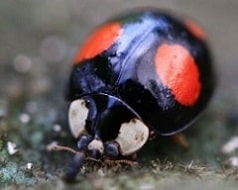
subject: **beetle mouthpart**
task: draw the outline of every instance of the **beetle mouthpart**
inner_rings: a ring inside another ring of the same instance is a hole
[[[109,156],[110,157],[115,158],[119,156],[119,147],[118,143],[111,141],[113,142],[106,142],[104,145],[105,151],[105,155]]]
[[[88,149],[87,148],[89,143],[92,141],[93,137],[90,135],[87,134],[80,136],[78,141],[77,144],[78,148],[80,151]]]
[[[96,150],[102,155],[104,151],[104,148],[103,144],[101,140],[94,139],[94,140],[89,143],[88,148],[89,151],[93,151]]]
[[[65,181],[69,182],[73,182],[75,179],[80,169],[83,164],[85,159],[85,155],[84,152],[77,152],[74,157],[72,161],[70,162],[68,167],[65,173],[64,180],[65,178]]]

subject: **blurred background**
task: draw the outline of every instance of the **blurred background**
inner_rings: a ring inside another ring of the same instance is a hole
[[[192,1],[182,0],[178,1],[174,0],[149,0],[145,1],[139,0],[102,0],[99,2],[95,0],[89,0],[85,1],[81,0],[44,0],[40,1],[32,0],[23,0],[19,1],[9,0],[2,0],[0,3],[1,45],[0,43],[1,91],[1,96],[18,96],[22,88],[26,89],[26,81],[18,80],[27,75],[33,78],[27,83],[31,83],[28,95],[34,94],[34,96],[41,91],[50,89],[51,81],[48,85],[47,79],[60,75],[60,79],[66,76],[68,72],[72,58],[80,45],[87,35],[92,29],[112,16],[130,8],[147,6],[169,9],[193,18],[201,24],[207,33],[210,44],[214,55],[216,67],[219,72],[219,86],[218,90],[224,92],[217,103],[226,101],[226,104],[237,102],[236,94],[238,86],[235,81],[237,74],[237,50],[236,46],[238,41],[238,26],[237,22],[238,14],[237,10],[238,4],[237,0],[230,0],[208,1],[202,0]],[[39,89],[35,89],[38,83],[43,86]],[[17,90],[17,92],[12,91]]]
[[[222,145],[233,136],[238,134],[237,122],[238,118],[238,51],[237,47],[238,41],[238,0],[199,0],[193,1],[183,0],[77,0],[0,0],[0,139],[0,163],[5,163],[8,158],[13,165],[6,166],[7,169],[13,167],[19,168],[16,164],[20,160],[21,166],[27,163],[39,163],[39,160],[45,163],[52,162],[40,154],[52,140],[66,139],[65,141],[71,143],[67,139],[67,120],[66,103],[64,99],[64,90],[74,56],[80,45],[94,28],[112,16],[131,8],[140,7],[153,7],[171,10],[194,19],[203,27],[207,34],[210,47],[212,51],[217,75],[217,88],[210,105],[204,115],[198,123],[199,127],[194,128],[196,135],[190,129],[187,136],[191,143],[191,150],[178,156],[180,160],[187,160],[196,159],[211,166],[219,166],[223,156],[219,154]],[[17,157],[9,154],[9,150],[5,148],[10,141],[17,146]],[[55,170],[48,166],[43,164],[43,171]],[[172,154],[165,147],[162,155]],[[3,175],[3,180],[7,181],[8,177]]]

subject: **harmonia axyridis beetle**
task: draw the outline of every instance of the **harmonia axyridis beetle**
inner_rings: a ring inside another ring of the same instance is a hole
[[[67,172],[66,179],[74,179],[86,156],[98,159],[123,159],[134,154],[147,142],[152,132],[159,135],[172,135],[182,131],[188,127],[201,112],[207,104],[212,94],[214,86],[214,77],[209,50],[205,41],[205,36],[200,27],[188,19],[182,19],[168,12],[147,9],[134,11],[111,20],[98,28],[86,41],[77,55],[72,70],[68,87],[67,98],[71,103],[69,109],[69,123],[72,134],[78,141],[78,151]]]

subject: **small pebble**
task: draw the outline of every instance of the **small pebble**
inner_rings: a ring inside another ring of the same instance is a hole
[[[103,177],[104,175],[105,177],[105,174],[103,170],[101,169],[99,169],[98,172],[99,175]]]
[[[221,149],[222,153],[227,154],[229,154],[233,152],[238,149],[238,136],[235,136],[231,138],[228,142],[223,145]]]
[[[234,157],[230,157],[226,162],[226,165],[233,167],[238,167],[238,157],[236,156],[232,156]]]
[[[26,169],[28,170],[32,170],[33,165],[34,164],[30,162],[26,164]]]
[[[57,124],[54,124],[53,126],[53,130],[56,132],[61,132],[62,128],[61,125]]]
[[[15,143],[8,141],[7,144],[7,149],[9,154],[12,155],[14,155],[17,151],[18,153],[18,149],[15,147],[17,147]]]
[[[29,123],[30,119],[31,119],[30,115],[26,113],[22,113],[21,115],[20,113],[19,119],[21,123],[25,124]]]
[[[34,78],[31,82],[30,80],[29,89],[29,90],[32,95],[37,95],[45,93],[49,91],[50,91],[51,87],[51,82],[53,82],[49,79],[51,78],[45,77],[36,77],[38,78]]]
[[[13,62],[13,66],[16,71],[20,73],[26,73],[30,71],[32,67],[32,62],[30,58],[25,55],[21,54],[20,54],[16,56]]]
[[[37,112],[38,110],[38,104],[37,103],[33,101],[29,101],[28,103],[27,101],[26,108],[27,112],[32,113],[32,114]]]
[[[65,56],[67,48],[65,42],[60,38],[56,36],[50,36],[48,37],[42,41],[42,43],[40,47],[40,54],[42,58],[48,61],[53,62],[58,62],[62,61]]]

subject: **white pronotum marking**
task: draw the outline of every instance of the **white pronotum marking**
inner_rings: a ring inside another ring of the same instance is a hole
[[[104,147],[103,144],[101,140],[94,139],[94,140],[89,143],[88,148],[90,150],[98,150],[102,155],[104,151]]]
[[[120,150],[122,155],[125,156],[129,155],[135,152],[143,146],[146,142],[149,136],[149,130],[147,126],[141,121],[138,119],[133,119],[127,123],[123,123],[121,126],[118,137],[114,140],[120,145]]]
[[[86,120],[89,112],[89,110],[86,106],[86,104],[85,100],[81,99],[77,99],[70,104],[69,113],[68,113],[70,129],[72,134],[75,138],[79,137],[80,134],[84,131],[85,131]]]

